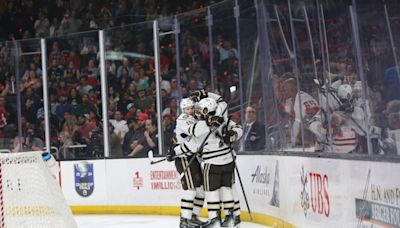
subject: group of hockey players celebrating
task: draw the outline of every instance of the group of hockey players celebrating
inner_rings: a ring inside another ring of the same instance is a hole
[[[177,119],[174,139],[166,157],[168,161],[174,161],[177,169],[181,176],[181,181],[184,193],[181,199],[181,209],[180,228],[205,227],[239,227],[240,223],[240,206],[237,192],[234,187],[235,179],[234,171],[235,169],[235,153],[232,144],[240,139],[242,135],[242,127],[228,118],[227,104],[220,95],[202,90],[194,91],[188,98],[183,98],[180,103],[181,113]],[[207,203],[209,221],[202,222],[198,217],[205,200]],[[225,219],[221,221],[221,208],[224,209]]]
[[[318,97],[317,99],[303,91],[299,90],[294,76],[287,78],[280,82],[279,88],[283,98],[283,111],[289,114],[291,122],[290,137],[291,147],[301,146],[308,147],[314,147],[316,152],[355,153],[368,153],[368,146],[374,154],[396,154],[396,148],[391,138],[386,134],[385,127],[375,121],[376,117],[371,110],[371,102],[368,102],[368,97],[363,97],[362,90],[367,88],[371,93],[367,85],[363,86],[361,81],[349,81],[337,75],[335,76],[330,75],[330,78],[325,81],[321,81],[315,80],[318,90]]]

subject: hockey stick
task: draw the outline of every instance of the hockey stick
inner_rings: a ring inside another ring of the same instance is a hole
[[[242,181],[237,165],[236,161],[236,157],[233,152],[233,148],[230,142],[229,146],[230,148],[230,152],[233,159],[233,162],[235,166],[235,168],[239,181],[242,191],[246,205],[247,208],[249,213],[250,219],[252,222],[253,220],[252,214],[248,201],[247,196],[244,189]],[[227,132],[228,125],[230,121],[231,117],[231,115],[228,119],[228,122],[226,126],[226,130]],[[244,141],[245,140],[242,140],[242,144]]]
[[[148,152],[148,157],[150,161],[150,163],[151,165],[159,163],[167,160],[167,158],[165,157],[159,160],[156,160],[155,162],[153,155],[153,151],[151,150],[149,151]],[[184,152],[184,153],[177,155],[172,156],[172,159],[175,160],[176,158],[180,158],[183,154],[184,155],[191,153],[192,152]]]

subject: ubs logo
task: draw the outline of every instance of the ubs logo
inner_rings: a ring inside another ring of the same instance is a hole
[[[300,180],[303,187],[301,193],[300,192],[301,206],[304,210],[304,214],[306,217],[311,203],[312,212],[320,215],[324,215],[325,217],[329,217],[330,213],[330,200],[328,188],[329,180],[328,176],[325,174],[315,173],[311,172],[307,173],[304,169],[304,166],[302,166],[301,176]]]

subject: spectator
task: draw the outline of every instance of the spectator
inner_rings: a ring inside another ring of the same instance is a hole
[[[146,95],[146,92],[144,88],[138,88],[138,101],[137,99],[136,104],[137,108],[143,111],[144,111],[150,107],[154,102],[154,98]]]
[[[118,135],[116,133],[113,125],[111,124],[110,123],[109,130],[109,142],[111,150],[111,156],[115,156],[122,157],[123,153],[122,152],[122,138]]]
[[[88,122],[87,117],[88,114],[84,115],[85,114],[79,114],[78,117],[78,123],[79,127],[77,132],[79,132],[82,139],[87,143],[89,143],[90,135],[90,134],[92,131],[92,130],[96,129],[96,125],[92,122]]]
[[[129,129],[129,130],[125,135],[122,147],[123,149],[123,153],[124,155],[128,155],[138,144],[139,140],[144,137],[143,132],[144,132],[144,128],[141,128],[141,127],[137,119],[135,118],[131,118],[127,121]]]
[[[93,86],[87,83],[87,76],[81,76],[80,79],[80,84],[76,87],[79,92],[79,96],[80,94],[83,98],[83,95],[87,94],[92,88],[93,90]]]
[[[114,119],[111,119],[110,122],[111,124],[114,128],[114,132],[121,140],[120,140],[122,144],[122,139],[123,139],[125,135],[129,130],[126,121],[121,117],[123,117],[121,112],[120,111],[116,111],[114,114]]]
[[[264,148],[266,141],[265,137],[266,137],[264,125],[258,122],[257,119],[257,114],[256,109],[252,106],[248,106],[245,111],[245,124],[243,124],[243,128],[244,128],[243,132],[242,141],[240,146],[240,150],[243,151],[255,151],[264,149]]]
[[[124,58],[122,62],[122,65],[118,67],[117,72],[117,76],[118,80],[123,74],[123,71],[125,71],[125,75],[131,78],[133,78],[133,69],[130,65],[130,62],[128,58]]]
[[[6,105],[6,101],[5,97],[1,96],[0,97],[0,139],[4,139],[4,128],[7,124],[7,120],[6,116],[7,116],[6,112],[6,108],[5,103]],[[0,145],[3,149],[4,144],[4,140],[0,140]]]
[[[58,118],[60,122],[63,121],[64,121],[64,115],[67,111],[70,114],[75,114],[75,110],[73,106],[73,105],[68,102],[68,99],[66,95],[61,95],[59,98],[59,104],[56,108],[55,113]]]
[[[91,103],[90,103],[89,99],[88,94],[84,94],[82,97],[82,103],[78,104],[78,105],[76,109],[76,113],[79,114],[89,114],[90,111],[97,113],[97,109],[96,106]]]
[[[59,149],[60,154],[62,159],[68,159],[75,158],[74,150],[70,147],[73,145],[73,142],[71,138],[69,133],[66,131],[64,131],[60,133],[59,138],[61,145]]]
[[[157,141],[158,136],[157,131],[156,120],[152,119],[148,119],[147,121],[146,119],[145,125],[144,138],[142,138],[139,142],[139,143],[132,151],[129,155],[130,156],[136,156],[140,155],[141,156],[145,156],[148,151],[152,150],[157,152],[158,150],[158,139]]]
[[[131,118],[136,118],[136,113],[137,109],[134,104],[135,103],[129,103],[126,107],[128,111],[125,116],[124,119],[127,120]]]
[[[49,34],[50,23],[48,19],[45,11],[39,9],[38,16],[34,24],[35,30],[36,30],[35,37],[47,37]]]

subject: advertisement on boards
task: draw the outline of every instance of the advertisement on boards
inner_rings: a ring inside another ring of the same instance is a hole
[[[93,164],[89,162],[85,161],[84,161],[74,164],[75,182],[75,189],[78,194],[83,197],[88,197],[93,193],[95,185],[94,180],[94,175]]]
[[[280,203],[279,198],[279,160],[270,161],[272,160],[266,160],[261,162],[255,163],[252,167],[252,171],[249,176],[249,178],[251,185],[250,192],[257,198],[262,202],[275,207],[279,207]]]
[[[395,180],[389,177],[384,181],[376,175],[376,171],[370,168],[369,168],[364,178],[364,187],[361,195],[355,198],[355,212],[357,220],[357,227],[400,227],[400,179]]]

